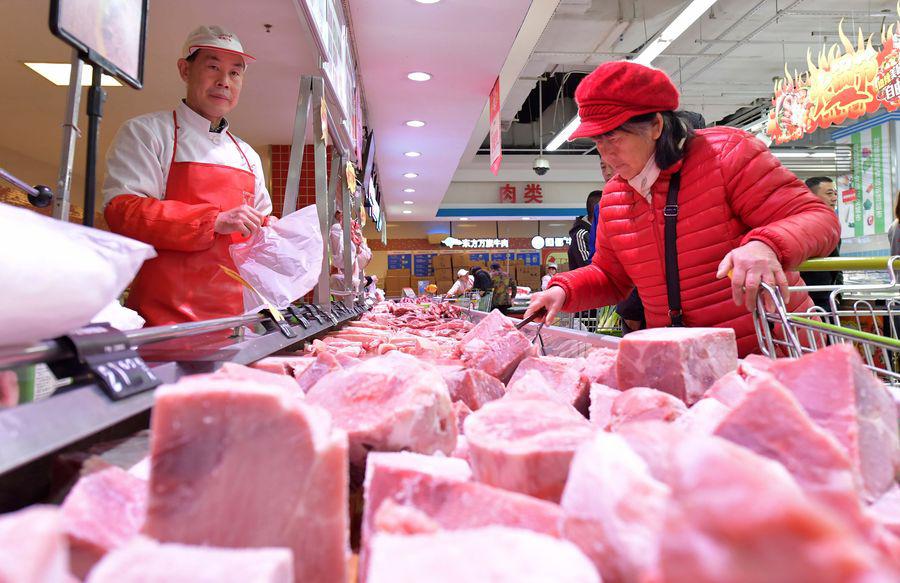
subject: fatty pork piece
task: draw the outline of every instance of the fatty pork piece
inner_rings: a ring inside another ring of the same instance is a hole
[[[73,579],[69,572],[69,550],[66,536],[58,509],[48,506],[33,506],[22,510],[0,516],[0,580],[4,583],[70,583]]]
[[[220,378],[237,381],[250,381],[265,385],[282,388],[290,394],[302,397],[303,393],[297,390],[298,386],[297,382],[291,377],[291,373],[283,373],[273,372],[263,367],[249,367],[234,363],[226,362],[210,376],[216,378]]]
[[[461,339],[457,348],[459,358],[467,367],[485,372],[507,383],[521,360],[530,354],[533,349],[531,342],[523,333],[516,329],[512,321],[495,309]]]
[[[687,408],[682,401],[668,393],[645,387],[635,387],[620,392],[611,406],[608,429],[614,431],[624,424],[639,421],[658,420],[670,422],[675,420],[687,412]]]
[[[595,383],[591,385],[590,392],[589,419],[591,424],[601,429],[605,429],[608,427],[612,417],[612,406],[618,396],[621,395],[621,391],[602,384]]]
[[[866,509],[867,513],[896,536],[900,537],[900,485],[895,485],[873,504]]]
[[[529,373],[538,374],[544,377],[548,384],[565,397],[566,401],[587,417],[588,413],[590,382],[581,372],[581,363],[576,359],[547,356],[542,357],[535,356],[524,358],[519,364],[509,383],[510,390],[514,390],[515,386]]]
[[[473,411],[478,410],[486,403],[500,398],[505,394],[506,388],[500,380],[482,371],[444,365],[438,367],[442,377],[447,385],[452,401],[460,401]]]
[[[197,375],[158,389],[152,418],[151,467],[147,516],[144,533],[160,541],[234,548],[287,547],[293,551],[294,571],[297,583],[345,581],[348,528],[346,511],[348,480],[346,432],[336,428],[327,412],[270,385]]]
[[[343,367],[336,356],[327,352],[322,352],[316,356],[313,362],[303,370],[295,369],[294,377],[297,383],[303,392],[307,393],[317,382],[330,373]]]
[[[494,486],[523,493],[554,502],[558,502],[564,486],[572,457],[579,445],[589,439],[593,432],[591,424],[568,404],[544,398],[530,398],[527,394],[516,398],[516,393],[510,393],[502,399],[489,403],[468,417],[464,426],[473,473],[477,480]]]
[[[871,503],[894,485],[900,465],[900,442],[898,438],[898,421],[896,407],[885,387],[864,365],[862,359],[853,347],[847,344],[836,344],[811,353],[800,359],[779,359],[771,362],[769,369],[772,375],[792,392],[812,419],[837,439],[848,455],[853,468],[861,482],[864,500]]]
[[[667,512],[660,553],[661,579],[669,583],[791,583],[804,582],[831,583],[896,581],[879,563],[876,554],[861,541],[854,532],[824,507],[807,498],[782,465],[726,440],[711,436],[689,435],[672,447],[668,485],[671,489],[673,503]]]
[[[311,356],[269,356],[258,361],[250,365],[251,368],[279,375],[285,375],[291,377],[295,376],[295,371],[302,372],[314,362],[315,358]]]
[[[562,526],[565,538],[576,544],[593,562],[602,576],[603,583],[627,583],[658,580],[660,537],[663,529],[665,514],[670,501],[670,488],[652,477],[647,465],[639,455],[633,451],[621,436],[601,431],[578,449],[573,460],[561,502],[564,515]]]
[[[729,408],[737,405],[751,390],[749,385],[744,377],[739,371],[733,371],[724,375],[713,384],[702,396],[706,399],[711,398],[717,400]]]
[[[107,555],[94,569],[85,583],[126,583],[130,582],[151,583],[292,583],[294,579],[292,553],[286,548],[231,549],[175,544],[163,544],[141,537],[130,544]]]
[[[599,347],[593,349],[585,356],[576,360],[583,376],[590,382],[604,385],[613,388],[618,388],[618,384],[616,372],[617,350],[604,347]]]
[[[364,574],[370,542],[375,533],[380,531],[379,517],[392,523],[391,532],[399,532],[395,529],[403,523],[408,532],[430,532],[430,524],[440,529],[454,530],[492,525],[500,525],[526,529],[552,536],[559,536],[560,507],[554,504],[521,494],[470,481],[471,470],[462,460],[406,453],[371,453],[367,462],[365,488],[365,504],[362,533],[361,562]],[[409,514],[408,509],[414,509],[428,520],[417,520],[418,514]],[[389,503],[401,507],[384,510]]]
[[[499,526],[492,526],[483,528],[440,532],[407,536],[383,533],[376,534],[372,542],[372,553],[368,571],[367,583],[449,583],[472,582],[509,583],[600,583],[600,579],[593,565],[572,543],[530,531]]]
[[[578,412],[571,404],[568,396],[563,392],[558,390],[554,383],[544,375],[534,370],[528,370],[513,382],[506,388],[505,401],[514,400],[547,399],[568,406],[573,411]]]
[[[653,387],[673,395],[689,405],[700,399],[705,391],[717,380],[737,368],[737,351],[734,330],[725,328],[655,328],[631,333],[624,337],[619,344],[617,360],[617,372],[618,388],[625,390],[637,386]]]
[[[393,351],[386,355],[369,359],[354,367],[333,372],[314,385],[307,395],[307,402],[320,406],[330,412],[335,424],[347,432],[349,437],[351,464],[362,466],[369,451],[410,451],[429,454],[439,451],[448,455],[454,451],[457,435],[456,422],[447,387],[434,367],[414,357]]]
[[[686,412],[675,420],[674,424],[688,432],[710,435],[714,432],[724,418],[730,413],[731,409],[720,401],[713,398],[703,398],[690,407]]]
[[[108,465],[103,468],[81,477],[66,497],[61,508],[63,523],[69,539],[72,572],[80,578],[84,578],[93,565],[107,553],[125,544],[138,534],[144,523],[147,501],[147,482],[116,466]]]

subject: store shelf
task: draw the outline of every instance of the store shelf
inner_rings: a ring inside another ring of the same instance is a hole
[[[95,384],[84,384],[44,400],[0,410],[0,476],[12,471],[145,413],[153,407],[154,390],[148,391],[114,402]],[[248,332],[243,338],[228,338],[225,332],[208,332],[143,345],[139,351],[156,375],[165,383],[170,383],[187,374],[213,371],[225,362],[248,364],[266,356],[299,344],[358,317],[358,313],[351,311],[324,318],[322,324],[312,318],[307,328],[298,325],[290,326],[297,336],[290,339],[277,330],[257,334]],[[140,331],[145,339],[160,335],[156,328]],[[64,352],[51,346],[42,354],[54,354],[56,358],[64,356]]]

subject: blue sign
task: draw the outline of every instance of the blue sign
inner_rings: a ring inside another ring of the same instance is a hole
[[[541,257],[540,252],[532,252],[528,253],[516,253],[516,260],[523,260],[526,266],[541,266]]]
[[[388,269],[393,270],[410,269],[412,265],[412,254],[392,254],[388,256]]]
[[[509,252],[508,253],[504,252],[505,253],[490,253],[490,259],[492,262],[496,262],[513,261],[515,258],[515,253]]]
[[[485,261],[486,263],[489,259],[489,253],[474,253],[469,255],[470,260],[477,262]]]
[[[433,275],[434,273],[432,262],[433,258],[437,253],[432,254],[416,254],[413,259],[413,266],[414,276],[419,277],[428,277]]]

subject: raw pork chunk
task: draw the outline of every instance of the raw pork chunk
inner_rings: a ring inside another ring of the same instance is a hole
[[[442,376],[447,385],[452,401],[462,401],[472,412],[479,409],[486,403],[498,399],[505,394],[506,389],[503,383],[495,377],[479,370],[465,369],[456,369],[444,366],[439,368]]]
[[[139,538],[130,544],[107,555],[90,574],[85,583],[292,583],[294,579],[291,550],[284,548],[231,549],[175,544],[160,544],[145,538]]]
[[[642,458],[632,450],[622,436],[600,431],[589,441],[583,444],[575,454],[561,502],[564,514],[563,531],[565,537],[577,545],[593,562],[602,576],[604,583],[625,583],[658,580],[659,545],[666,511],[670,500],[670,489],[651,476],[649,468]]]
[[[711,435],[731,410],[719,400],[712,398],[703,398],[689,408],[687,412],[674,421],[674,424],[689,432]]]
[[[459,358],[467,367],[485,372],[507,383],[521,360],[530,355],[533,348],[531,342],[523,333],[516,329],[511,319],[494,310],[480,322],[461,339],[457,349]]]
[[[381,533],[374,536],[368,574],[368,583],[549,583],[600,583],[600,578],[590,561],[571,543],[529,531],[496,526],[479,529],[448,531],[408,536]]]
[[[536,399],[540,400],[547,399],[568,406],[573,411],[578,412],[571,404],[569,397],[565,393],[558,390],[552,381],[537,371],[530,370],[517,378],[514,384],[512,381],[507,388],[504,400],[532,400]]]
[[[509,383],[509,389],[514,390],[518,383],[529,373],[537,373],[544,377],[548,384],[564,396],[567,402],[575,407],[578,411],[587,416],[588,412],[590,381],[581,373],[581,364],[578,359],[547,356],[540,357],[536,356],[523,359],[517,368]]]
[[[594,430],[590,423],[569,405],[547,399],[513,398],[514,392],[501,399],[490,403],[468,417],[465,423],[465,434],[468,440],[470,460],[475,478],[487,484],[557,502],[563,490],[572,456],[579,445],[590,438]]]
[[[342,582],[346,580],[348,474],[346,433],[335,428],[326,410],[309,405],[277,387],[197,375],[157,389],[152,421],[151,468],[147,517],[143,532],[160,541],[236,548],[253,547],[286,547],[292,549],[296,582]]]
[[[851,345],[837,343],[796,360],[780,359],[772,362],[770,372],[794,394],[812,419],[835,437],[848,454],[854,469],[862,483],[864,500],[871,503],[894,485],[900,464],[900,442],[898,438],[898,420],[894,402],[882,383],[865,367],[860,356]]]
[[[252,368],[276,374],[290,376],[301,373],[315,361],[315,357],[305,356],[269,356],[258,361],[249,366]]]
[[[233,380],[238,381],[252,381],[260,384],[283,388],[290,394],[295,396],[302,397],[303,393],[299,391],[297,382],[290,377],[284,374],[274,373],[263,368],[259,368],[249,367],[234,363],[226,362],[216,371],[212,375],[213,377]]]
[[[617,361],[617,372],[618,388],[625,390],[637,386],[653,387],[673,395],[689,405],[699,400],[716,380],[737,368],[737,351],[734,330],[726,328],[655,328],[627,334],[620,342]]]
[[[0,408],[14,406],[18,404],[19,400],[19,387],[18,378],[15,372],[11,370],[0,370]]]
[[[618,390],[602,384],[591,384],[590,395],[589,418],[592,424],[601,429],[606,429],[611,421],[612,415],[612,406],[615,401],[622,393]]]
[[[463,435],[463,425],[465,420],[473,411],[468,407],[464,401],[454,401],[452,405],[456,417],[457,431],[458,429],[457,443],[458,445],[459,440]]]
[[[729,408],[736,406],[751,390],[749,385],[744,377],[737,371],[732,371],[718,379],[702,396],[706,399],[712,398],[717,400]]]
[[[432,491],[437,484],[460,483],[469,481],[473,475],[467,461],[453,457],[429,456],[407,452],[395,453],[372,452],[367,459],[364,486],[364,508],[361,531],[362,544],[360,554],[361,575],[365,576],[365,566],[367,561],[368,543],[374,533],[373,526],[374,516],[383,502],[400,492],[407,491],[411,494],[417,490]]]
[[[642,387],[635,387],[619,393],[612,405],[610,412],[611,417],[607,428],[612,431],[624,424],[639,421],[659,420],[671,422],[687,412],[687,408],[682,401],[670,394],[650,388]]]
[[[447,387],[434,367],[412,356],[397,352],[392,352],[383,356],[371,358],[352,368],[333,372],[314,385],[307,395],[307,402],[318,405],[329,411],[336,425],[348,432],[350,447],[350,462],[357,466],[362,466],[369,451],[410,451],[429,454],[440,451],[448,455],[454,451],[457,435],[456,421]]]
[[[876,555],[860,541],[854,532],[824,507],[810,501],[780,464],[723,439],[711,436],[689,435],[672,448],[671,472],[669,482],[674,502],[666,516],[666,526],[662,537],[660,559],[662,578],[667,583],[840,583],[870,581],[890,581],[877,563]]]
[[[900,537],[900,486],[894,485],[891,489],[872,505],[866,511],[877,521],[895,535]]]
[[[0,580],[4,583],[70,583],[73,579],[69,573],[69,549],[61,518],[58,509],[48,506],[33,506],[26,509],[0,516]]]
[[[602,384],[612,388],[618,388],[616,372],[617,350],[603,347],[599,347],[592,350],[583,358],[577,359],[583,376],[587,378],[589,382],[594,383]]]
[[[715,434],[781,463],[810,496],[844,516],[851,524],[865,528],[860,500],[854,484],[854,476],[849,459],[835,439],[812,421],[799,403],[785,387],[768,374],[750,378],[751,391],[716,427]]]
[[[61,510],[64,526],[69,538],[72,572],[80,578],[84,578],[93,565],[108,552],[125,544],[138,534],[144,523],[147,500],[147,482],[116,466],[109,466],[80,478],[63,502]]]
[[[294,376],[298,384],[304,393],[308,392],[318,381],[333,371],[343,368],[336,356],[328,352],[323,352],[318,354],[314,361],[307,367],[302,370],[295,368],[294,372]]]

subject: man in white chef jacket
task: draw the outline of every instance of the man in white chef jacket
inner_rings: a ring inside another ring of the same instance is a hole
[[[230,133],[226,117],[238,104],[250,57],[235,35],[218,26],[201,26],[189,34],[178,62],[178,71],[186,86],[186,97],[173,109],[135,117],[121,126],[107,155],[107,175],[104,183],[105,217],[112,231],[154,245],[159,256],[145,263],[132,285],[126,304],[145,317],[149,326],[233,316],[243,312],[241,285],[224,274],[220,266],[235,268],[228,251],[230,244],[244,240],[265,224],[273,207],[265,183],[260,157],[250,146]]]

